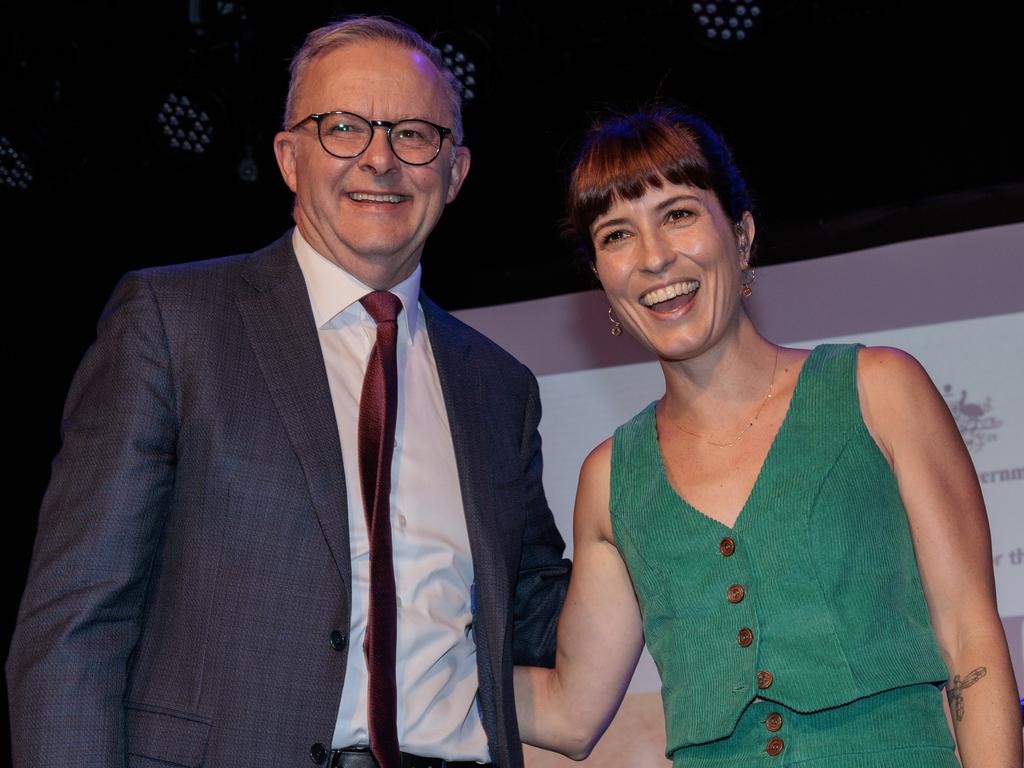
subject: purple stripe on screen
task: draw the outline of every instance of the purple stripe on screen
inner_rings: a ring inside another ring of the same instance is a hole
[[[900,243],[818,259],[762,268],[754,288],[754,294],[747,302],[748,312],[763,335],[781,344],[1024,311],[1024,223]],[[648,361],[654,357],[626,334],[614,338],[610,333],[606,301],[601,291],[589,291],[524,302],[460,311],[454,314],[510,351],[538,375],[544,375]]]

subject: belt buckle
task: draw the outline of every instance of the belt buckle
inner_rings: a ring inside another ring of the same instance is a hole
[[[402,752],[402,768],[445,768],[448,762],[441,758],[433,758]]]
[[[329,768],[378,768],[380,767],[369,748],[353,746],[339,749],[332,749],[327,764]]]

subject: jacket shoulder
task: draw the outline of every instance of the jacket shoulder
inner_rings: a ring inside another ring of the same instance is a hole
[[[462,348],[465,354],[472,357],[477,363],[482,363],[506,376],[534,378],[532,372],[514,356],[487,336],[439,307],[422,293],[420,298],[428,328],[433,342],[436,346],[438,340],[453,348]]]
[[[140,282],[148,285],[159,294],[181,291],[202,293],[211,289],[215,290],[237,285],[240,278],[257,290],[265,290],[286,277],[294,270],[299,270],[291,244],[291,234],[287,233],[275,242],[259,250],[212,259],[146,268],[128,273],[122,278],[122,282]]]

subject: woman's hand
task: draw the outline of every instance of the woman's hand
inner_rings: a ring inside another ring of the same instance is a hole
[[[916,359],[902,352],[886,348],[861,349],[858,361],[858,384],[865,423],[893,468],[907,512],[922,583],[938,645],[951,674],[947,689],[960,755],[965,768],[979,766],[1020,767],[1022,758],[1021,723],[1015,683],[1002,625],[997,611],[988,520],[974,467],[946,403]]]
[[[628,571],[614,543],[609,510],[611,439],[594,448],[582,467],[574,515],[574,561],[570,584],[558,627],[555,669],[520,667],[515,668],[515,699],[522,741],[578,760],[586,757],[609,724],[623,697],[644,645],[641,618]]]

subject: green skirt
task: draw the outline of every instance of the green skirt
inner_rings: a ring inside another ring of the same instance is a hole
[[[671,756],[674,768],[723,768],[793,766],[804,768],[959,768],[953,741],[944,712],[941,690],[933,685],[921,684],[875,694],[835,708],[807,714],[796,712],[771,701],[757,701],[748,706],[731,735],[723,739],[679,749]]]

